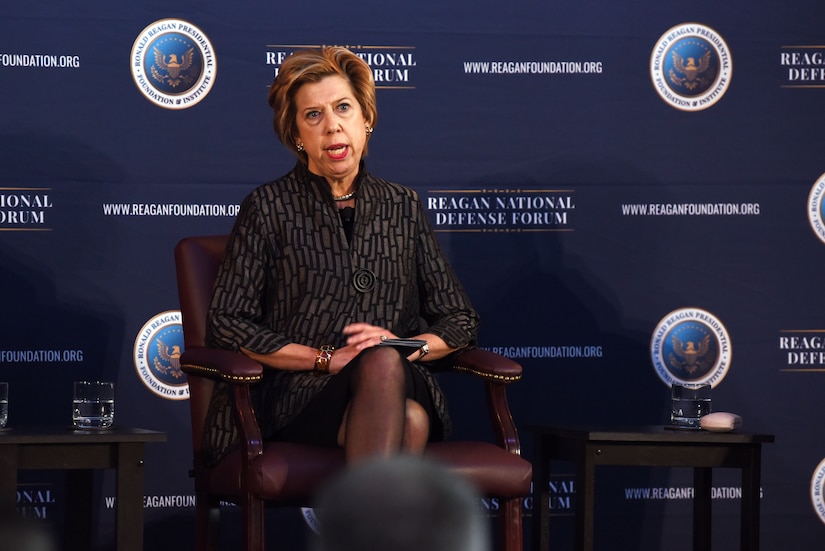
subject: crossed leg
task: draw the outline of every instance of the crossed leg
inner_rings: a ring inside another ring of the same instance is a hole
[[[419,454],[423,452],[429,435],[429,418],[424,408],[416,402],[406,397],[406,381],[405,366],[399,354],[392,348],[375,347],[365,351],[360,355],[351,380],[352,397],[339,430],[337,443],[344,447],[348,464],[370,457],[391,455],[400,452]]]

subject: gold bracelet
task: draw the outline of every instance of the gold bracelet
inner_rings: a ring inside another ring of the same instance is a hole
[[[313,371],[318,374],[325,374],[329,373],[329,367],[331,359],[335,349],[332,345],[322,345],[318,350],[315,361]]]

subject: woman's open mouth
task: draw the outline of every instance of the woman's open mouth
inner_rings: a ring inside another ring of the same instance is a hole
[[[349,147],[346,145],[336,144],[326,149],[328,156],[334,160],[342,159],[346,157]]]

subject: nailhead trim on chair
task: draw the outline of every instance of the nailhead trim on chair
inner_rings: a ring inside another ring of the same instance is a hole
[[[503,376],[503,375],[487,373],[461,366],[453,366],[453,370],[469,373],[480,377],[487,380],[508,383],[518,381],[522,378],[521,375],[513,376]]]
[[[220,370],[208,367],[198,365],[187,364],[181,365],[181,369],[185,372],[189,370],[195,373],[205,373],[211,375],[215,375],[224,380],[230,381],[251,383],[260,381],[263,376],[236,376],[223,374]]]

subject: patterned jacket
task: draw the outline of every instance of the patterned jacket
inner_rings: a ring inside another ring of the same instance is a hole
[[[385,327],[400,337],[409,337],[424,331],[440,336],[451,348],[474,344],[479,320],[463,288],[441,250],[416,192],[367,174],[363,164],[356,185],[355,217],[352,239],[349,243],[327,181],[298,164],[288,175],[254,189],[243,201],[217,278],[207,324],[207,344],[212,347],[238,350],[244,348],[264,355],[293,342],[317,348],[324,344],[344,346],[343,327],[356,321]],[[278,430],[295,417],[327,381],[329,376],[319,377],[308,371],[268,370],[267,400],[276,402],[265,407],[274,409],[274,426],[261,430]],[[443,397],[433,377],[427,372],[432,397],[447,433],[449,424]],[[222,408],[227,415],[225,389],[218,385],[211,409]],[[211,420],[207,419],[207,431],[214,431],[216,419]],[[216,434],[211,435],[214,445],[224,449],[229,443],[215,442]],[[234,439],[233,434],[217,440]],[[276,388],[273,401],[271,387]]]

